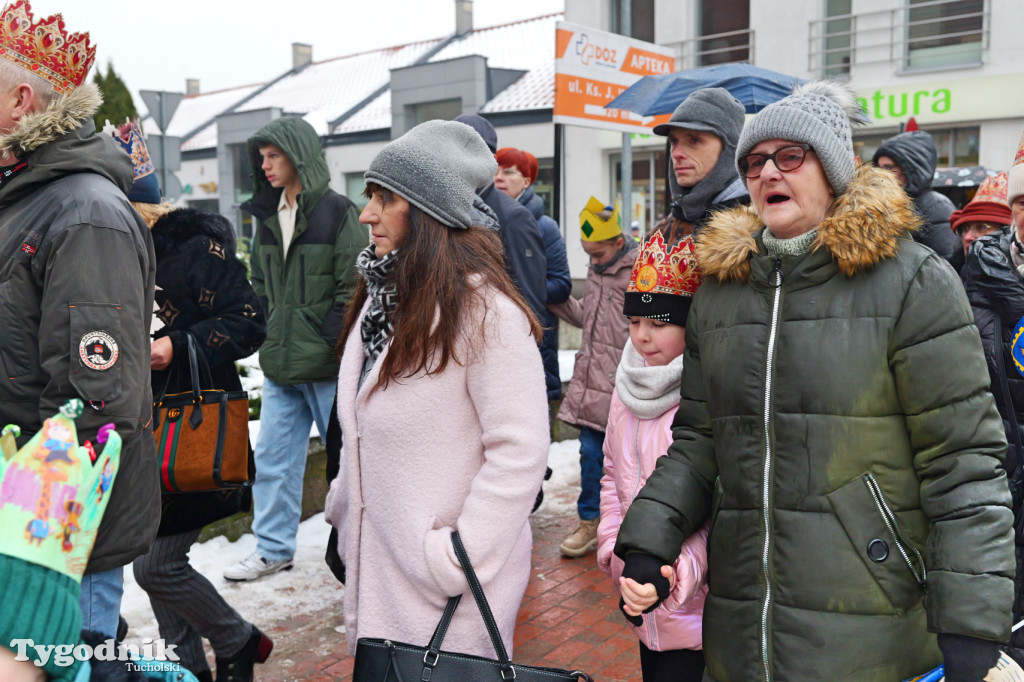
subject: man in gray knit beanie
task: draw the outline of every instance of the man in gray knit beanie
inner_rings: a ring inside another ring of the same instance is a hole
[[[744,185],[738,177],[734,163],[735,148],[744,124],[745,107],[724,88],[703,88],[692,93],[676,108],[669,121],[654,127],[653,132],[668,138],[670,147],[668,184],[673,198],[672,210],[653,229],[662,232],[670,246],[683,237],[700,230],[714,211],[750,202]]]
[[[764,140],[781,139],[808,144],[816,153],[831,186],[837,195],[844,193],[854,175],[855,165],[852,141],[851,121],[859,123],[868,122],[860,105],[848,89],[833,81],[817,81],[796,88],[793,94],[767,106],[752,119],[741,134],[736,151],[736,162],[748,155],[753,147]]]
[[[497,163],[481,137],[473,128],[465,124],[452,121],[432,120],[418,125],[401,137],[385,146],[372,161],[364,176],[366,183],[375,183],[396,193],[445,225],[457,229],[468,229],[472,223],[472,212],[477,188],[490,182],[497,170]]]

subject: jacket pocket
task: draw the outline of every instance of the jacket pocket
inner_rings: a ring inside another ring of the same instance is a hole
[[[921,551],[907,540],[893,511],[873,474],[865,473],[827,496],[857,555],[900,616],[920,602],[927,588],[927,574]]]
[[[105,402],[114,400],[120,395],[122,386],[121,373],[123,362],[120,356],[122,339],[121,308],[115,304],[87,303],[70,303],[69,308],[70,322],[69,381],[84,401]]]

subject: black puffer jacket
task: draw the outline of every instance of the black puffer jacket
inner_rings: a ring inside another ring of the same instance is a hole
[[[1005,466],[1010,476],[1016,525],[1017,576],[1015,580],[1014,623],[1024,619],[1024,535],[1021,524],[1024,519],[1024,485],[1021,481],[1024,470],[1020,470],[1022,454],[1016,445],[1024,441],[1024,379],[1017,370],[1011,354],[1017,324],[1024,316],[1024,280],[1011,261],[1012,227],[1006,227],[1000,233],[981,237],[971,245],[961,274],[981,337],[991,381],[991,389],[1001,416],[1009,446]],[[1024,665],[1024,630],[1019,630],[1012,635],[1008,651],[1018,663]]]
[[[191,333],[209,366],[212,384],[201,387],[237,391],[242,389],[234,361],[255,353],[266,336],[267,328],[263,308],[247,279],[245,266],[235,255],[233,230],[227,220],[220,215],[195,209],[180,209],[162,216],[152,228],[157,264],[156,314],[164,326],[154,334],[155,339],[166,336],[171,339],[174,351],[171,367],[152,374],[154,396],[165,388],[168,395],[192,390],[188,367],[187,334]],[[251,497],[247,489],[204,493],[164,495],[159,535],[170,535],[197,529],[215,520],[248,508]]]
[[[945,259],[958,271],[964,262],[962,242],[950,229],[950,217],[955,207],[949,198],[931,189],[938,158],[937,150],[931,135],[923,131],[913,131],[899,134],[885,141],[874,154],[873,161],[876,165],[881,156],[888,156],[901,168],[907,182],[904,189],[914,201],[915,209],[925,222],[913,236],[915,240],[929,247]]]
[[[102,99],[92,83],[53,101],[45,111],[23,118],[13,132],[0,138],[0,148],[11,148],[24,165],[0,184],[0,414],[0,424],[14,423],[22,428],[22,446],[67,399],[79,398],[89,405],[76,423],[80,442],[95,439],[98,428],[113,422],[123,441],[121,464],[86,572],[102,572],[121,567],[149,550],[159,519],[159,479],[151,421],[149,326],[152,315],[155,266],[151,233],[125,197],[133,178],[131,160],[109,135],[96,134],[92,118]]]

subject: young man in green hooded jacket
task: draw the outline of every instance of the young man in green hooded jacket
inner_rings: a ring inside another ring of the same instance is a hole
[[[311,424],[315,421],[320,433],[325,435],[336,390],[338,365],[334,352],[348,302],[355,290],[353,275],[356,256],[368,243],[368,231],[358,223],[358,212],[351,200],[329,189],[329,172],[317,132],[297,116],[273,120],[247,141],[254,171],[254,197],[241,207],[259,220],[251,255],[252,283],[268,314],[268,336],[260,351],[260,364],[264,374],[260,432],[255,446],[256,476],[253,488],[256,552],[223,572],[227,580],[246,581],[291,568],[301,510],[302,486]]]

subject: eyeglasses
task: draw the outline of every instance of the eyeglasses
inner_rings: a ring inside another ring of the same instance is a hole
[[[795,170],[802,165],[806,157],[807,152],[811,151],[810,145],[801,143],[797,145],[783,147],[770,154],[755,153],[747,155],[739,160],[738,166],[741,173],[746,178],[751,179],[759,177],[767,162],[771,160],[779,171],[786,172]]]
[[[984,236],[993,233],[1002,229],[1002,226],[993,223],[981,222],[970,222],[959,225],[955,230],[958,235],[962,237],[972,233],[978,236]]]
[[[509,167],[505,167],[500,169],[501,174],[507,177],[512,177],[516,175],[523,175],[514,165]]]

